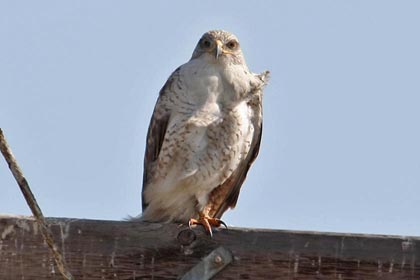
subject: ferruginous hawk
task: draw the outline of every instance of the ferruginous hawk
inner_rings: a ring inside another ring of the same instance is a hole
[[[213,30],[204,34],[199,41],[190,60],[174,71],[161,90],[150,123],[147,136],[147,143],[144,161],[144,172],[142,196],[142,212],[141,220],[155,222],[180,222],[192,224],[202,224],[211,235],[211,226],[219,226],[224,223],[219,219],[227,209],[235,207],[241,187],[249,169],[258,154],[262,130],[262,99],[263,89],[268,79],[268,71],[258,74],[250,72],[245,62],[237,37],[231,33],[221,30]]]

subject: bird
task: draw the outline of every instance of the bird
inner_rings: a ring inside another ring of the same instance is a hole
[[[144,164],[142,196],[142,212],[140,220],[150,222],[173,222],[188,223],[189,226],[200,225],[212,236],[212,227],[228,226],[220,219],[225,211],[236,206],[240,190],[250,167],[259,153],[262,131],[262,106],[263,90],[269,79],[269,70],[259,74],[252,73],[248,68],[237,37],[228,31],[220,30],[212,30],[203,34],[196,45],[190,60],[176,69],[170,76],[160,91],[148,128]]]

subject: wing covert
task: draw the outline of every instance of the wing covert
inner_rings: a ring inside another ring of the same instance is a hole
[[[142,210],[144,211],[147,206],[144,197],[144,193],[147,186],[155,171],[154,167],[160,153],[167,129],[170,117],[171,111],[167,97],[171,94],[171,90],[172,84],[178,79],[179,67],[171,75],[163,87],[160,91],[158,99],[155,106],[153,114],[151,118],[147,134],[146,147],[144,159],[143,187],[142,190]]]

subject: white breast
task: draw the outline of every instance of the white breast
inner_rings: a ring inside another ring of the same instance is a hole
[[[244,71],[240,71],[241,74],[226,76],[226,71],[222,71],[218,65],[196,59],[189,62],[181,67],[179,76],[182,89],[174,91],[174,102],[168,128],[171,132],[170,139],[164,145],[171,145],[171,156],[159,155],[159,160],[166,163],[160,176],[147,188],[146,195],[150,203],[144,215],[160,220],[164,217],[170,219],[187,220],[195,215],[197,210],[196,200],[199,207],[204,207],[207,202],[209,193],[229,177],[249,151],[254,129],[250,120],[251,113],[246,101],[241,97],[249,84],[249,78]],[[241,85],[235,87],[235,83]],[[165,203],[164,207],[159,204]]]

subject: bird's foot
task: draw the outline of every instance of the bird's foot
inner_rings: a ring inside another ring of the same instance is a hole
[[[190,229],[192,225],[198,225],[198,224],[202,225],[205,229],[208,234],[212,237],[213,235],[212,230],[212,226],[215,227],[220,227],[222,224],[226,229],[227,227],[227,225],[221,220],[217,218],[213,218],[206,215],[200,214],[198,219],[190,218],[189,223],[188,222]]]

